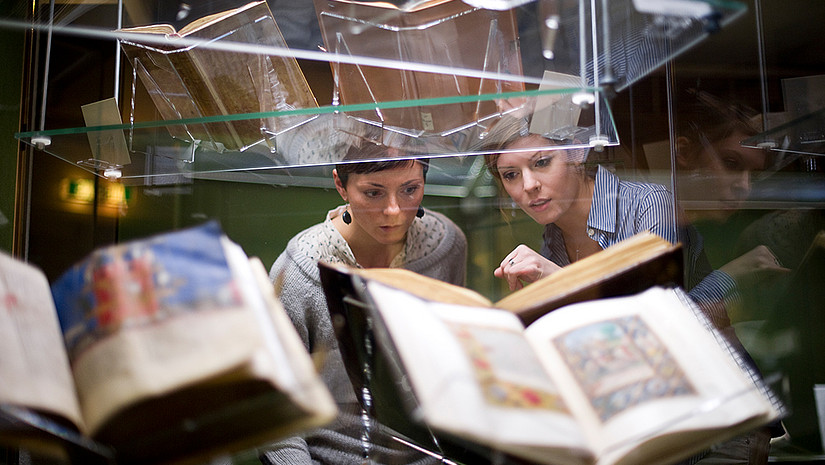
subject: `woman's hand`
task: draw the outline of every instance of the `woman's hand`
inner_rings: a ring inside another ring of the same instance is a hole
[[[719,269],[731,276],[740,286],[745,285],[755,285],[770,279],[776,276],[790,272],[790,269],[783,267],[779,261],[768,247],[764,245],[760,245],[724,265]]]
[[[553,273],[561,268],[553,262],[545,258],[527,246],[525,245],[519,245],[503,259],[500,265],[494,272],[495,277],[506,279],[510,290],[514,291],[522,288],[527,284],[534,282]]]

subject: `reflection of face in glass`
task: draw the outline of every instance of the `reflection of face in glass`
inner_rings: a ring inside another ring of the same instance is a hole
[[[693,210],[693,214],[712,219],[725,220],[737,210],[742,208],[744,201],[751,195],[753,175],[766,169],[767,161],[766,153],[762,150],[743,147],[740,142],[762,131],[762,119],[758,113],[742,102],[727,100],[697,89],[687,89],[680,97],[676,144],[677,178],[677,188],[680,199],[686,202],[685,209]]]
[[[375,172],[362,174],[356,173],[349,174],[346,185],[342,185],[336,175],[336,187],[344,200],[349,202],[349,209],[352,219],[352,225],[378,243],[384,245],[392,245],[403,241],[407,231],[415,218],[419,206],[423,198],[425,181],[422,164],[414,162]]]
[[[567,150],[544,150],[530,147],[543,147],[547,145],[546,140],[539,136],[530,136],[519,140],[507,146],[508,149],[526,149],[515,153],[503,153],[498,156],[495,167],[504,189],[517,205],[539,224],[548,224],[556,222],[563,217],[577,198],[581,184],[575,165],[568,163]]]
[[[752,177],[754,173],[765,169],[766,155],[764,151],[740,146],[740,141],[749,136],[740,131],[735,131],[727,136],[714,142],[706,140],[696,141],[687,141],[683,140],[678,160],[680,172],[679,184],[682,200],[710,202],[706,206],[712,209],[727,211],[728,214],[741,207],[742,203],[750,194],[752,187]]]

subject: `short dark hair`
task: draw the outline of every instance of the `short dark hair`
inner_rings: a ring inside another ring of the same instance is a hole
[[[336,164],[336,170],[342,185],[346,186],[350,174],[367,174],[400,167],[411,166],[415,163],[421,163],[425,180],[429,165],[429,159],[413,157],[401,149],[365,141],[362,145],[351,145],[341,163]]]

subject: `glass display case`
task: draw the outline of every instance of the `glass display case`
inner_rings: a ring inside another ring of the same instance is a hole
[[[242,172],[272,168],[326,164],[336,161],[329,146],[347,135],[394,144],[432,156],[482,153],[481,142],[496,119],[509,114],[538,115],[535,130],[567,146],[602,148],[620,143],[607,98],[742,14],[746,7],[736,2],[696,2],[700,6],[683,10],[671,6],[638,8],[631,2],[569,2],[545,1],[495,11],[454,1],[442,6],[379,6],[366,6],[351,2],[331,2],[286,9],[283,20],[279,5],[235,12],[206,27],[184,26],[204,16],[240,8],[231,2],[216,2],[194,10],[154,9],[121,5],[51,9],[41,3],[32,21],[7,21],[7,27],[30,28],[45,42],[44,73],[39,97],[44,102],[37,129],[17,133],[19,140],[100,175],[128,179],[193,173]],[[46,123],[52,70],[60,64],[49,52],[65,38],[84,37],[109,42],[116,49],[114,72],[118,84],[110,98],[84,104],[84,125],[52,127]],[[329,64],[333,86],[331,90],[301,88],[302,73],[294,58]],[[288,20],[297,15],[321,35],[303,41]],[[172,42],[159,33],[147,33],[146,23],[183,28]],[[220,95],[220,89],[232,89],[236,96]],[[307,133],[325,135],[310,142]],[[144,56],[134,50],[158,52]],[[383,85],[389,79],[398,86]]]
[[[603,165],[624,181],[661,183],[675,197],[677,222],[700,235],[709,265],[735,278],[746,268],[726,309],[733,328],[766,382],[788,410],[781,426],[772,432],[771,462],[823,462],[824,401],[814,396],[825,383],[822,257],[814,239],[825,227],[825,177],[823,165],[823,36],[816,24],[825,8],[813,0],[793,9],[760,0],[724,1],[484,0],[437,2],[268,1],[256,4],[227,0],[192,3],[111,1],[14,2],[0,10],[0,30],[21,37],[13,54],[25,54],[18,130],[5,136],[20,142],[19,154],[1,169],[18,169],[16,214],[6,213],[16,236],[14,253],[41,267],[52,280],[96,247],[219,219],[226,234],[270,267],[293,235],[318,222],[342,201],[334,187],[332,171],[351,144],[372,144],[403,151],[404,156],[429,159],[424,207],[447,215],[467,237],[467,286],[496,301],[510,292],[492,272],[519,243],[541,249],[543,228],[515,205],[486,168],[484,154],[496,153],[496,123],[515,118],[529,123],[528,132],[544,137],[546,150],[588,153],[588,163]],[[753,251],[765,246],[786,271],[761,273]],[[511,456],[484,456],[492,463],[507,463]],[[168,23],[178,34],[146,27]],[[89,451],[99,446],[72,439]],[[220,13],[206,26],[197,20]]]

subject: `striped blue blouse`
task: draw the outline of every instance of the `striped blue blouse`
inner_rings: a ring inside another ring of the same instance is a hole
[[[691,298],[698,303],[717,328],[726,328],[730,323],[725,306],[738,298],[734,280],[724,272],[712,268],[704,253],[702,239],[698,232],[682,218],[678,220],[673,196],[665,186],[658,184],[621,180],[606,168],[599,166],[597,174],[591,207],[587,223],[587,234],[603,248],[619,242],[645,230],[655,233],[673,243],[682,242],[685,258],[685,286]],[[570,263],[561,231],[555,224],[545,226],[541,254],[562,267]]]

